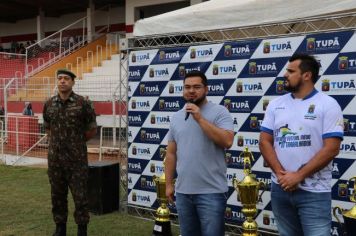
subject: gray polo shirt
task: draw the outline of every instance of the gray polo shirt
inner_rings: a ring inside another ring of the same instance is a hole
[[[203,131],[191,115],[186,121],[185,119],[185,107],[173,115],[170,125],[170,130],[168,134],[168,141],[174,141],[177,145],[177,169],[178,177],[176,183],[176,192],[188,194],[222,193],[228,190],[226,175],[226,171],[227,167],[224,158],[224,154],[225,150],[217,145],[205,135]],[[227,109],[223,106],[208,102],[201,107],[201,113],[204,118],[218,127],[227,130],[233,131],[233,120]]]

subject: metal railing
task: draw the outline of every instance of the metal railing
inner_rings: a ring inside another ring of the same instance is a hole
[[[42,130],[42,126],[38,117],[36,116],[12,115],[8,115],[4,116],[0,116],[1,126],[1,160],[6,164],[16,165],[21,162],[24,156],[31,157],[40,157],[45,158],[47,155],[46,134]]]
[[[47,67],[58,61],[65,56],[80,48],[88,43],[88,17],[86,16],[76,21],[30,46],[26,47],[26,52],[25,75],[27,78],[32,76]],[[90,40],[94,40],[105,34],[109,31],[110,22],[109,13],[106,9],[110,6],[106,6],[93,12],[93,16],[106,12],[108,20],[107,24],[94,31]]]
[[[86,72],[92,71],[93,67],[100,65],[104,59],[111,58],[116,48],[115,44],[110,42],[112,40],[107,40],[106,44],[109,49],[103,53],[102,46],[96,48],[96,52],[88,51],[87,58],[77,57],[77,64],[67,63],[66,66],[69,69],[74,70],[78,77],[76,87],[81,93],[83,90],[83,95],[88,96],[93,100],[104,101],[111,101],[114,93],[114,88],[116,88],[119,82],[118,78],[119,76],[119,60],[117,60],[116,70],[114,67],[98,69],[106,73],[100,75],[96,74],[87,74],[86,77],[89,80],[79,80],[82,78],[82,74]],[[19,77],[12,77],[11,79],[5,78],[0,78],[0,90],[4,99],[4,104],[6,105],[10,95],[13,95],[12,100],[16,99],[21,101],[26,100],[45,100],[54,95],[56,91],[55,78],[53,77],[36,77],[32,76],[30,80]],[[90,78],[97,78],[96,82]],[[98,90],[97,88],[102,88],[102,90]],[[105,79],[110,77],[110,80]]]
[[[40,163],[39,159],[41,159],[43,164],[47,163],[48,148],[49,146],[47,135],[44,129],[42,117],[34,114],[34,116],[16,115],[0,116],[0,161],[9,165],[31,165],[31,159],[35,159],[37,163]],[[113,136],[113,129],[118,129],[120,128],[111,126],[109,127],[105,126],[100,129],[100,139],[94,137],[93,139],[88,142],[88,155],[89,161],[110,160],[117,161],[124,164],[126,157],[124,154],[125,151],[119,150],[118,145],[118,140],[113,143],[113,138],[118,138],[119,136]],[[126,171],[121,173],[126,177]]]

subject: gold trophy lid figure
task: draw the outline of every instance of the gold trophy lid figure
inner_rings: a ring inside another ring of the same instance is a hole
[[[336,206],[333,210],[333,214],[336,219],[341,226],[342,224],[336,213],[338,211],[339,214],[342,213],[344,221],[344,231],[347,231],[343,233],[348,236],[354,235],[354,234],[356,231],[356,205],[355,205],[348,211],[344,210],[344,211],[338,206]],[[352,181],[353,179],[354,183],[354,190],[351,196],[350,197],[350,201],[356,203],[356,176],[350,178],[348,182]]]
[[[243,152],[240,153],[239,157],[243,157],[243,164],[244,172],[246,176],[250,174],[251,172],[251,164],[252,164],[251,160],[254,161],[254,157],[251,151],[249,151],[248,147],[245,147]]]

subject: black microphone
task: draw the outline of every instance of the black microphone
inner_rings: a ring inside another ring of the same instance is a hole
[[[185,120],[187,120],[189,118],[190,112],[186,112]],[[192,99],[190,99],[186,102],[189,103],[194,103],[194,100]]]

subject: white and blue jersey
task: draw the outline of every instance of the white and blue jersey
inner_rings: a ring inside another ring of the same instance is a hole
[[[314,156],[323,146],[323,139],[334,137],[343,138],[343,118],[341,109],[336,100],[331,97],[314,89],[312,93],[303,99],[297,99],[290,93],[277,98],[270,102],[267,108],[264,119],[261,126],[261,131],[273,135],[274,141],[274,147],[279,161],[285,170],[290,171],[296,171],[311,160]],[[332,175],[331,171],[332,163],[329,163],[329,165],[304,180],[299,186],[302,189],[313,192],[330,192]],[[272,172],[272,181],[278,183],[276,176]]]

